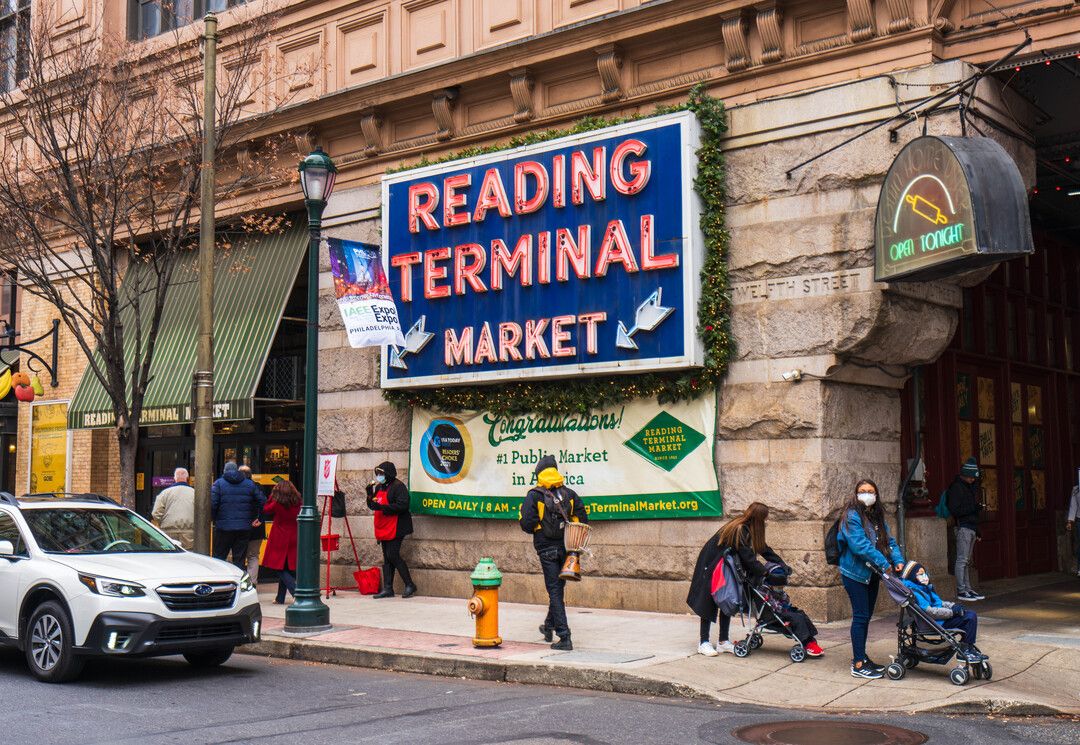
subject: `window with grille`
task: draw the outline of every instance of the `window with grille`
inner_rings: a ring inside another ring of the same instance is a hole
[[[28,74],[30,35],[30,0],[0,0],[0,91],[12,91]]]
[[[130,39],[137,40],[147,39],[186,25],[201,18],[208,11],[220,12],[241,4],[246,0],[128,0],[128,35]]]

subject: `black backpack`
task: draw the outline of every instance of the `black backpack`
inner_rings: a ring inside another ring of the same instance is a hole
[[[570,521],[565,504],[570,501],[563,487],[558,487],[553,491],[538,487],[539,491],[543,494],[543,500],[545,508],[543,517],[541,519],[541,531],[545,538],[552,540],[563,540],[565,525]]]
[[[835,566],[839,565],[841,553],[838,542],[838,536],[840,528],[840,518],[837,518],[828,531],[825,538],[824,547],[826,563]]]

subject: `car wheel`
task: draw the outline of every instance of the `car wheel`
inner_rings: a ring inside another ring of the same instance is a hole
[[[197,668],[210,668],[219,666],[225,663],[233,654],[234,648],[230,646],[221,648],[195,652],[189,652],[182,654],[188,663]]]
[[[55,683],[70,681],[79,676],[85,661],[74,653],[73,648],[74,637],[72,624],[67,611],[56,601],[48,601],[38,606],[33,612],[26,627],[25,655],[32,674],[41,681]]]

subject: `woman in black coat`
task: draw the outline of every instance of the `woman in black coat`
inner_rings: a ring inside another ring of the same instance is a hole
[[[395,569],[404,582],[403,598],[409,598],[416,594],[418,587],[413,583],[409,569],[400,553],[404,538],[414,532],[410,510],[410,494],[405,484],[396,478],[397,472],[393,462],[384,462],[375,468],[375,480],[367,486],[367,505],[373,510],[374,533],[381,546],[384,558],[383,571],[383,590],[372,597],[376,599],[394,597],[394,583]]]
[[[765,566],[757,558],[758,554],[767,561],[783,564],[782,560],[764,541],[765,521],[768,515],[768,506],[753,501],[742,515],[726,524],[702,547],[697,560],[686,603],[701,620],[699,653],[708,656],[715,656],[721,652],[733,653],[734,645],[729,641],[730,617],[720,613],[711,595],[711,582],[715,568],[727,550],[736,551],[743,568],[752,579],[765,575]],[[710,642],[711,625],[719,619],[719,639],[715,649]]]

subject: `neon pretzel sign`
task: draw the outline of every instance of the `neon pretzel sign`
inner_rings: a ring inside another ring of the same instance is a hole
[[[876,231],[875,274],[877,281],[932,279],[1030,251],[1030,226],[1027,220],[1026,196],[1015,164],[999,145],[983,138],[921,137],[908,144],[898,155],[886,177],[879,200]]]

